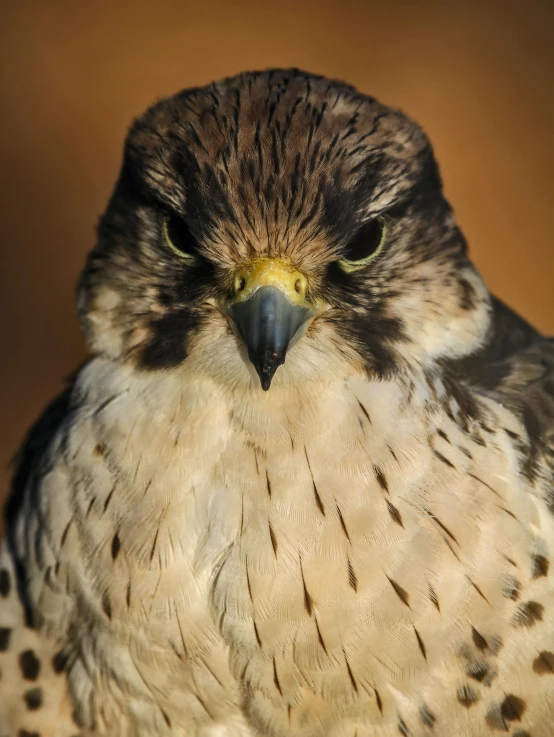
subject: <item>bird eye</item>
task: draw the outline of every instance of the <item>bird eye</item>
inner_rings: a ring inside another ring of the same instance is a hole
[[[191,260],[196,258],[196,245],[193,237],[186,223],[181,217],[174,215],[169,215],[164,218],[163,225],[163,230],[165,241],[174,252],[183,259]]]
[[[362,268],[372,261],[378,254],[381,250],[385,239],[385,224],[383,218],[380,217],[372,220],[362,227],[353,240],[349,243],[344,252],[344,256],[340,262],[342,269],[347,272],[355,271]]]

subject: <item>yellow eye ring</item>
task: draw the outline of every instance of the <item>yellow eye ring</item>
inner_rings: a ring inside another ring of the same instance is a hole
[[[369,235],[373,238],[373,242],[364,243],[364,237],[368,237],[363,228],[354,241],[354,251],[357,245],[358,249],[369,246],[372,252],[362,258],[352,259],[343,258],[339,262],[340,267],[347,273],[351,273],[362,269],[368,265],[379,255],[382,250],[386,240],[387,230],[386,222],[384,218],[380,216],[373,222],[379,225],[379,230]]]
[[[181,259],[190,262],[196,261],[196,255],[193,251],[194,247],[194,242],[184,221],[176,216],[167,215],[163,218],[162,229],[163,235],[165,242],[172,251]],[[170,229],[173,233],[173,238],[170,233]],[[177,244],[181,243],[181,247]],[[191,250],[184,250],[187,248]]]

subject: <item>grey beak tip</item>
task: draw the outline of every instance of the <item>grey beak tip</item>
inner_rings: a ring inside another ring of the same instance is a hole
[[[285,362],[285,349],[280,353],[267,351],[261,355],[254,352],[249,357],[257,372],[260,380],[263,391],[268,391],[270,387],[277,368]]]

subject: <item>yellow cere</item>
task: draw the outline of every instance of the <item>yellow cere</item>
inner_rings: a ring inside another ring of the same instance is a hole
[[[250,297],[260,288],[266,286],[273,286],[279,288],[293,304],[310,306],[306,300],[307,278],[288,261],[276,258],[257,258],[237,270],[234,277],[233,291],[235,295],[231,302],[245,301]]]

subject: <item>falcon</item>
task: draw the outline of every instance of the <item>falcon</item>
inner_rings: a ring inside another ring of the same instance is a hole
[[[7,531],[0,559],[0,734],[12,737],[70,737],[76,734],[127,737],[552,737],[554,728],[554,344],[490,294],[468,257],[466,243],[446,200],[430,143],[412,119],[343,83],[293,69],[245,73],[159,101],[132,125],[126,142],[122,169],[80,281],[77,305],[92,356],[32,428],[19,455],[6,515]]]

